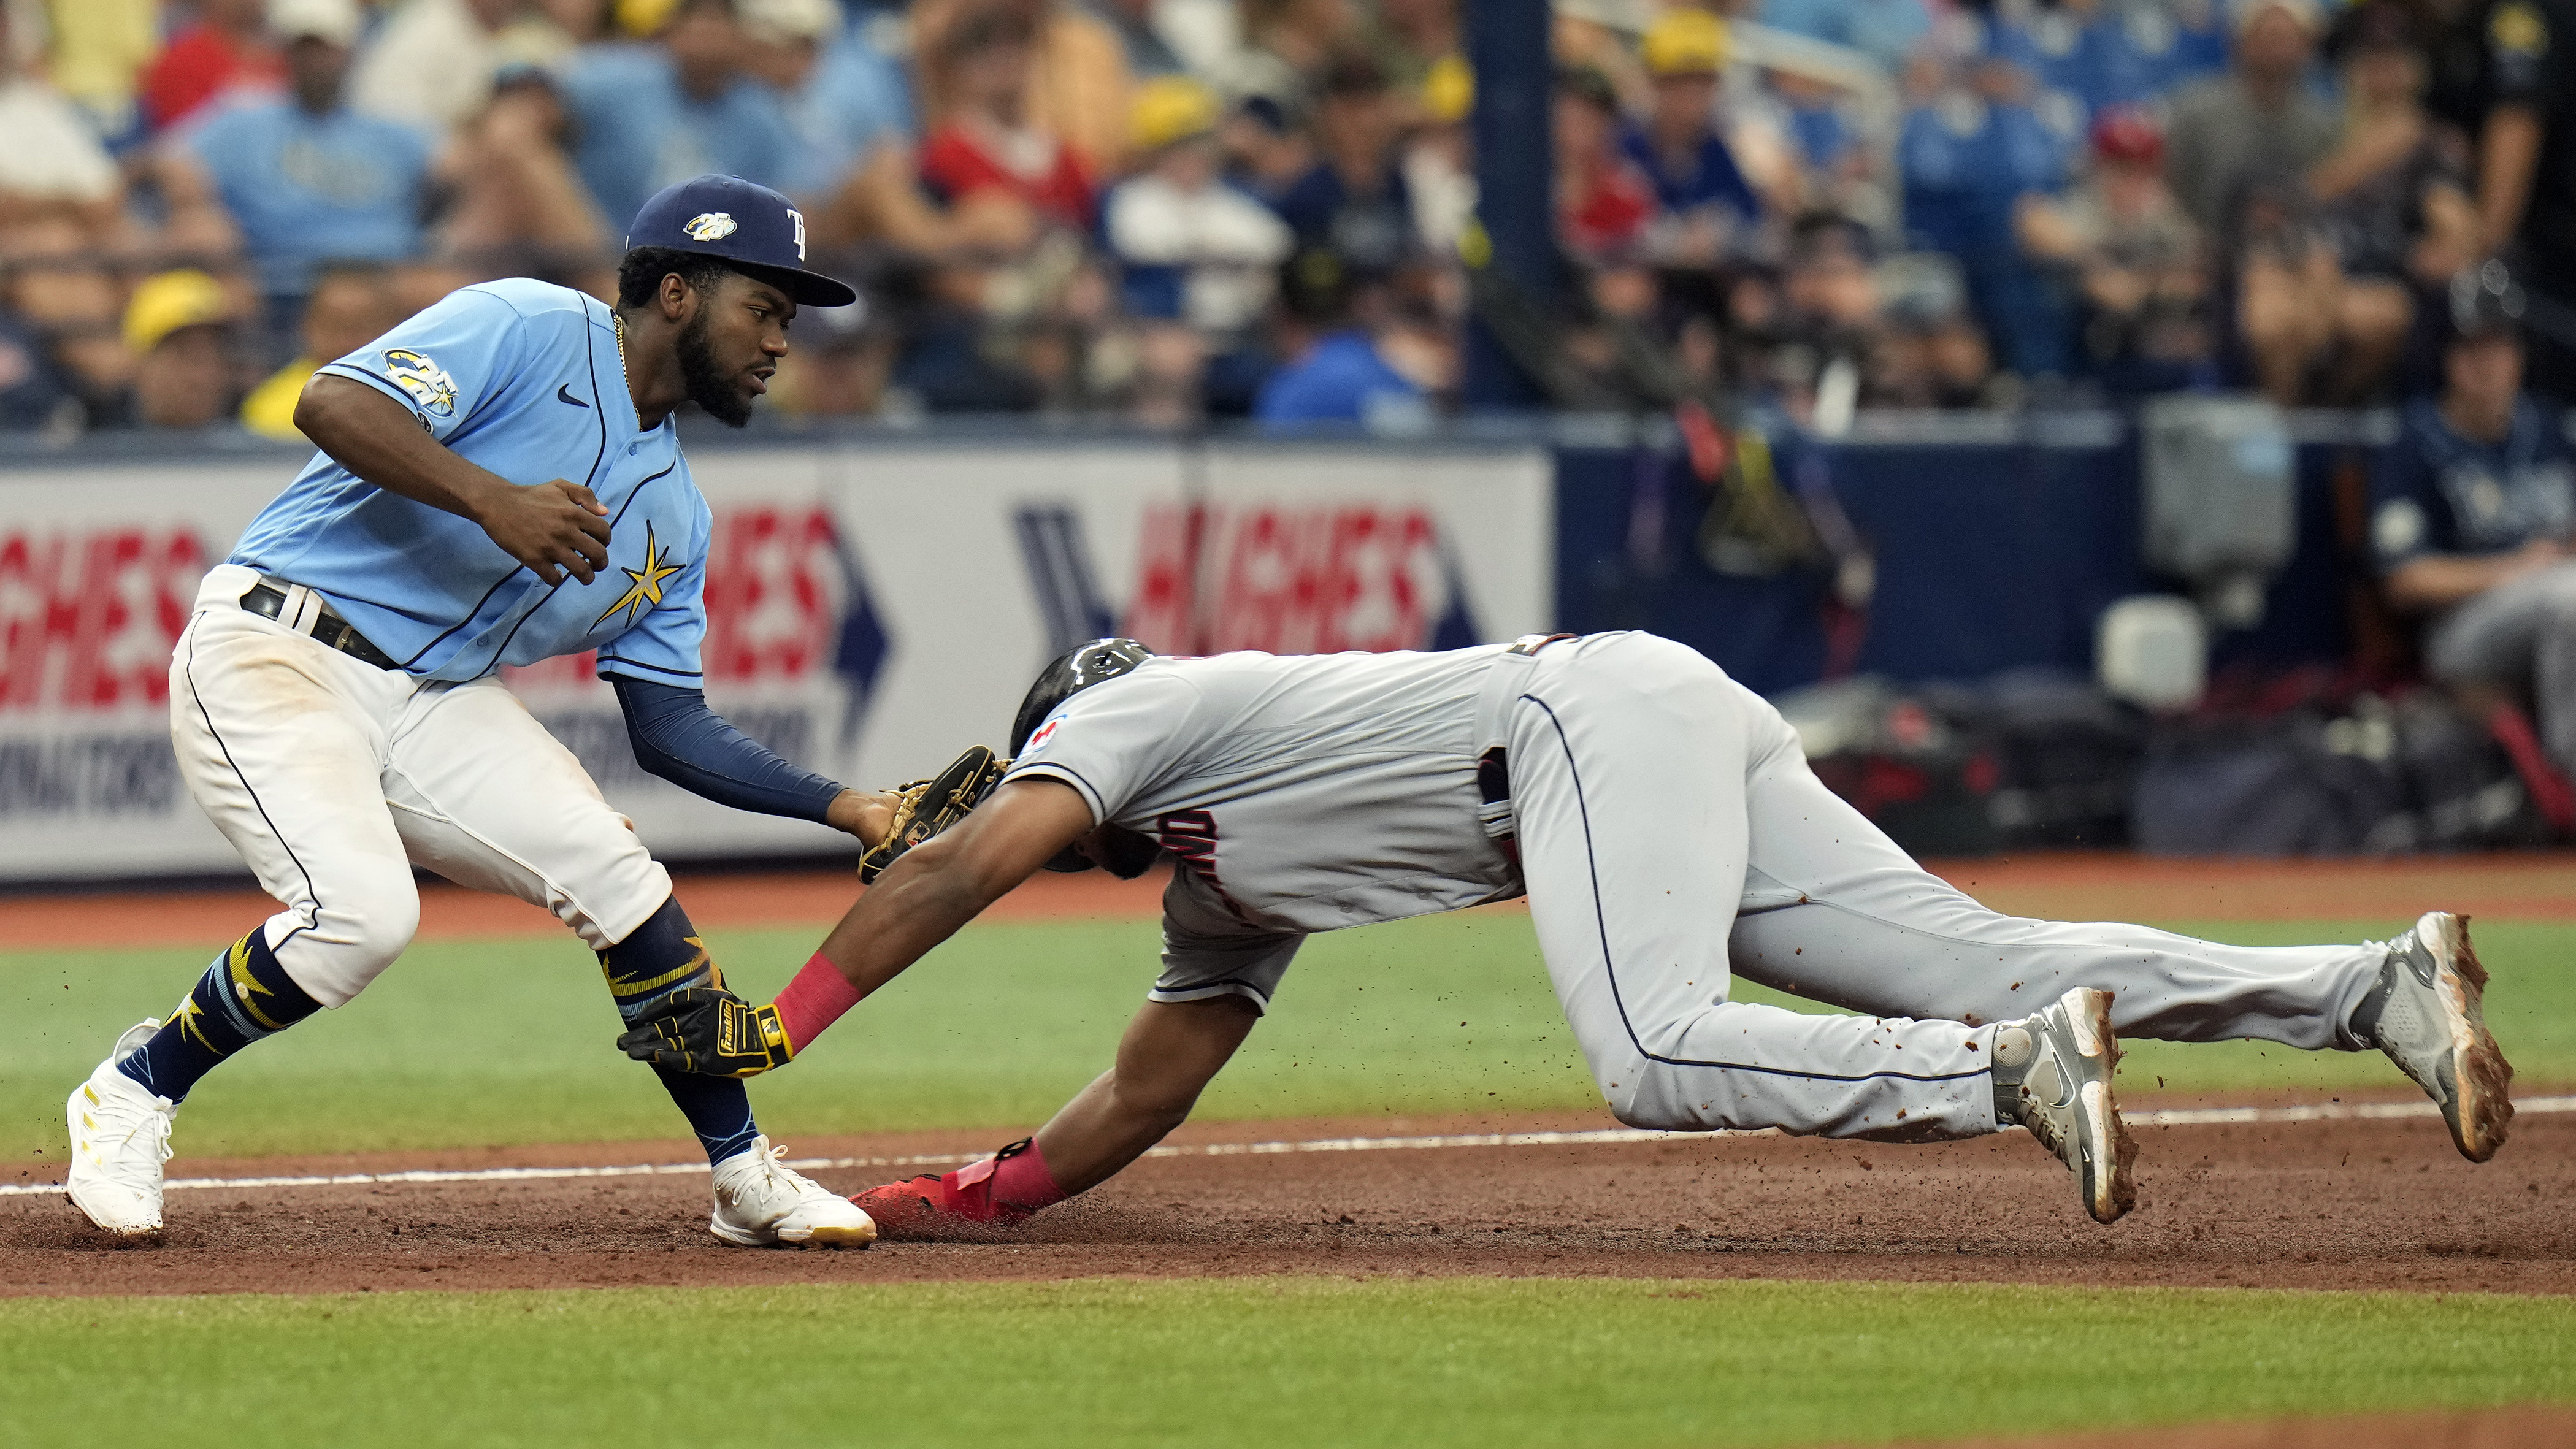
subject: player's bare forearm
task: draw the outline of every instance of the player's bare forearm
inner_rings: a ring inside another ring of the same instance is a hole
[[[1046,861],[1093,827],[1088,807],[1073,788],[1045,778],[1006,783],[955,828],[906,852],[856,903],[823,943],[820,954],[842,972],[862,998],[878,989],[1044,865]]]
[[[1244,997],[1229,996],[1184,1003],[1147,1002],[1123,1036],[1116,1066],[1089,1084],[1041,1129],[1036,1138],[1052,1176],[1067,1195],[1078,1194],[1118,1173],[1183,1122],[1203,1089],[1242,1044],[1260,1015]]]
[[[323,372],[307,383],[293,415],[296,426],[329,456],[370,485],[475,521],[507,553],[552,585],[568,573],[586,584],[606,565],[610,532],[605,509],[588,488],[559,478],[524,488],[469,461],[430,436],[407,409],[373,386]]]

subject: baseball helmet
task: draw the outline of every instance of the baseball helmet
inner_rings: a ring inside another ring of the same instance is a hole
[[[1131,672],[1156,654],[1133,639],[1102,638],[1079,645],[1050,663],[1038,676],[1019,707],[1012,729],[1010,754],[1017,757],[1045,717],[1074,692]]]
[[[1018,709],[1011,735],[1011,754],[1018,757],[1039,725],[1066,699],[1082,689],[1130,673],[1155,653],[1133,639],[1105,638],[1083,643],[1050,663],[1038,676]],[[1134,879],[1147,869],[1160,848],[1148,838],[1113,829],[1107,847],[1108,867],[1122,879]],[[1091,868],[1094,861],[1071,845],[1044,864],[1046,870],[1070,874]]]

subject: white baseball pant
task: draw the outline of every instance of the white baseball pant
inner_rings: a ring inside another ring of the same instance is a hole
[[[1794,732],[1771,706],[1687,646],[1635,632],[1570,640],[1500,664],[1518,677],[1488,695],[1487,737],[1506,741],[1517,836],[1532,914],[1556,993],[1606,1100],[1624,1123],[1673,1130],[1779,1127],[1792,1133],[1913,1139],[1965,1137],[1996,1130],[1990,1062],[1994,1023],[2026,1016],[2078,985],[2114,992],[2114,1028],[2127,1035],[2174,1040],[2262,1039],[2300,1048],[2356,1047],[2345,1023],[2375,979],[2383,953],[2367,945],[2237,948],[2125,924],[2047,922],[1999,915],[1929,874],[1811,773]],[[1870,1016],[1813,1016],[1727,1000],[1730,968],[1751,980]]]
[[[283,908],[266,923],[268,941],[287,973],[322,1005],[336,1008],[355,996],[402,952],[418,927],[415,863],[461,885],[511,895],[549,909],[596,951],[624,939],[671,895],[670,879],[576,761],[494,677],[463,684],[422,683],[402,672],[377,668],[238,605],[259,576],[249,568],[225,564],[209,571],[172,659],[170,696],[174,747],[189,791]],[[286,615],[319,606],[311,591],[290,586]]]

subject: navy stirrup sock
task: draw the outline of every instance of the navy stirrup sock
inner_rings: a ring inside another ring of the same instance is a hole
[[[671,992],[690,987],[722,987],[722,974],[674,897],[624,939],[597,954],[622,1018],[630,1027],[660,1004]],[[742,1081],[655,1069],[658,1077],[697,1135],[712,1165],[748,1149],[758,1134]]]
[[[214,960],[161,1028],[144,1046],[119,1063],[119,1071],[148,1090],[175,1102],[183,1100],[199,1079],[225,1059],[249,1045],[276,1034],[321,1009],[321,1005],[290,978],[267,943],[265,924],[255,928]]]

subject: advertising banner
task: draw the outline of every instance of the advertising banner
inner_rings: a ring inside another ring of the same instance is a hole
[[[870,788],[929,774],[967,742],[1003,747],[1018,698],[1045,661],[1082,639],[1123,632],[1175,653],[1456,647],[1547,628],[1553,600],[1550,467],[1543,450],[1074,443],[694,449],[691,466],[712,510],[704,665],[710,702],[747,733],[809,768]],[[291,461],[138,464],[0,473],[0,881],[233,871],[236,857],[190,800],[167,745],[167,662],[202,575],[293,470]],[[829,852],[849,843],[821,826],[725,810],[641,772],[613,695],[584,655],[506,672],[509,683],[665,859]]]

